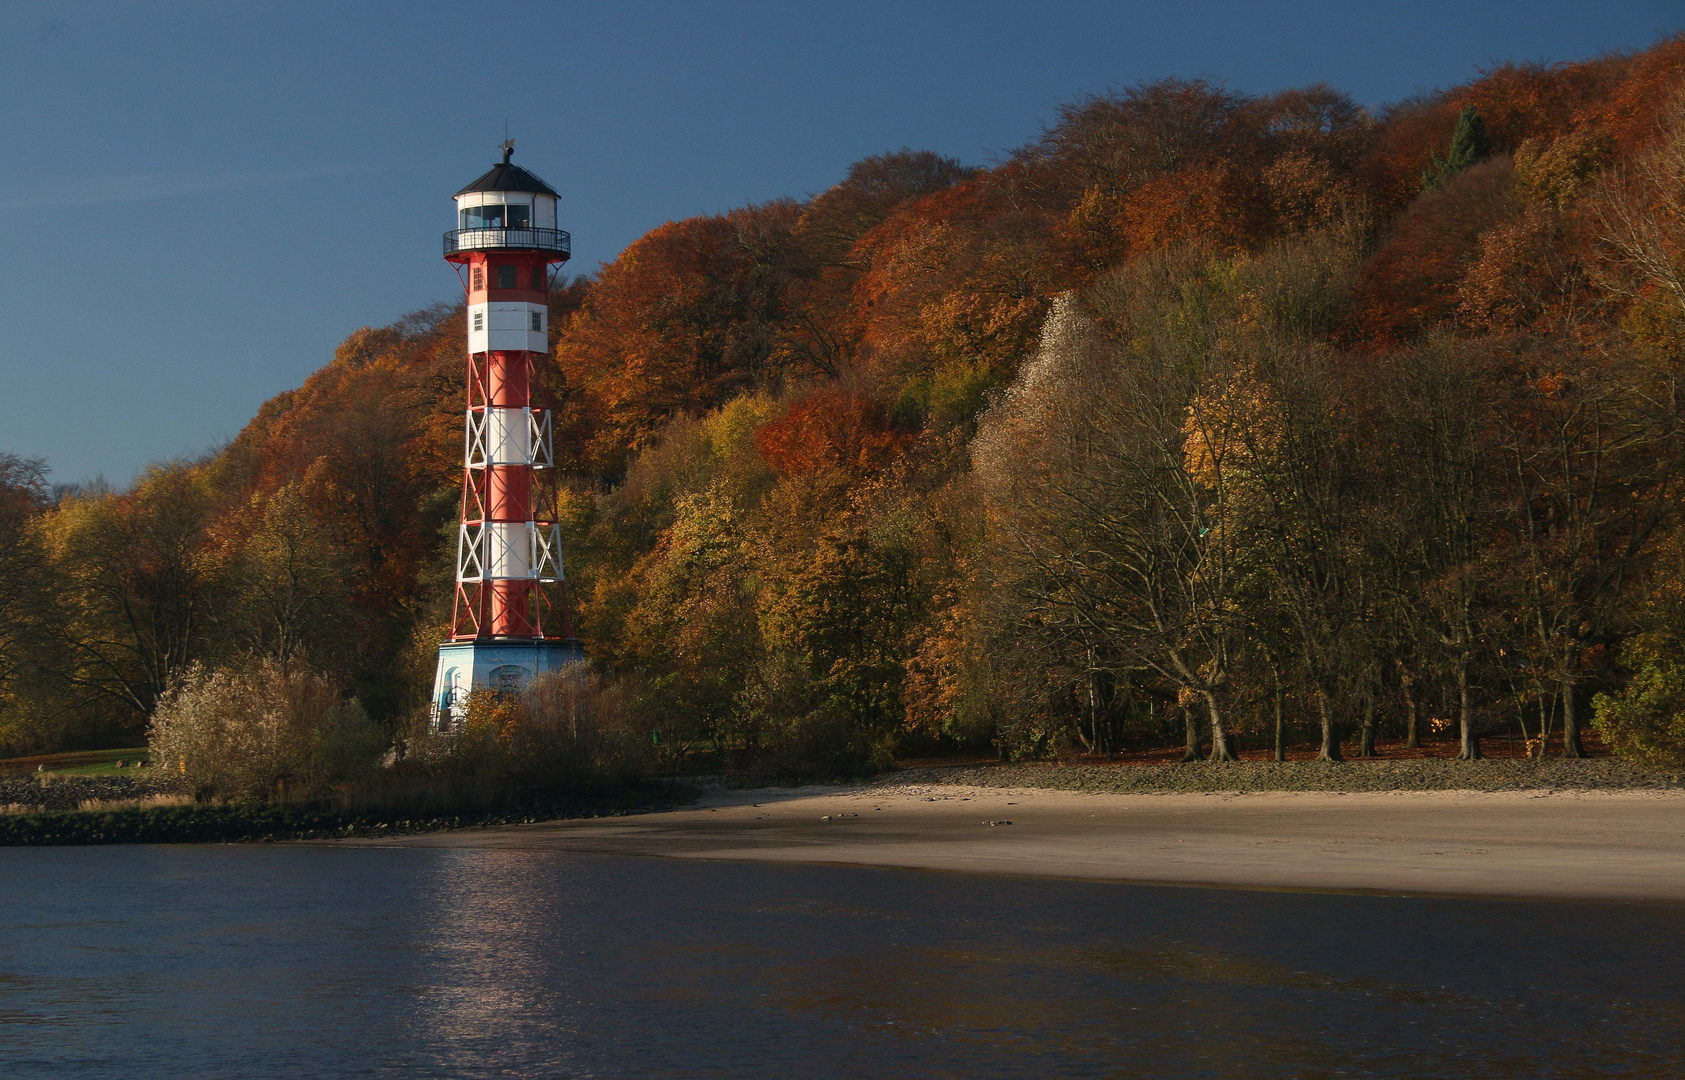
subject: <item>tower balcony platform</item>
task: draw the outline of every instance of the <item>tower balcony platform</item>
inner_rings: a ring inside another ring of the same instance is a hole
[[[533,250],[557,253],[565,259],[570,253],[571,234],[562,230],[531,227],[503,228],[499,227],[481,227],[452,230],[445,233],[443,238],[444,254],[447,259],[468,251],[507,250]]]

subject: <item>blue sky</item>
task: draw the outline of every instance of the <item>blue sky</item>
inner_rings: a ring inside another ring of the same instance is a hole
[[[498,3],[30,3],[13,0],[0,11],[0,252],[0,449],[47,458],[57,480],[103,475],[122,484],[150,460],[202,451],[234,435],[266,397],[300,383],[350,331],[453,296],[457,279],[440,258],[439,234],[451,225],[450,194],[493,163],[506,120],[518,144],[516,159],[560,190],[578,271],[589,271],[661,221],[829,187],[856,158],[907,145],[981,164],[1036,135],[1062,100],[1164,75],[1209,76],[1251,93],[1325,80],[1370,105],[1466,80],[1496,60],[1570,60],[1645,46],[1685,21],[1678,3],[940,3]]]

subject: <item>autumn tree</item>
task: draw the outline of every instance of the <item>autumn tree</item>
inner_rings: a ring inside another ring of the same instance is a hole
[[[843,181],[813,197],[802,209],[795,234],[821,262],[863,268],[852,256],[852,248],[861,237],[884,221],[897,207],[974,177],[980,171],[966,166],[952,158],[904,147],[898,151],[867,157],[851,165]]]
[[[1378,460],[1387,466],[1379,488],[1391,495],[1378,505],[1398,602],[1392,617],[1419,631],[1437,666],[1446,673],[1454,694],[1461,739],[1460,758],[1480,758],[1479,675],[1489,644],[1490,611],[1493,602],[1491,544],[1499,529],[1501,465],[1486,399],[1494,356],[1487,347],[1460,343],[1442,335],[1388,357],[1377,375],[1376,388],[1391,405],[1395,422],[1377,431],[1385,440]]]
[[[1238,547],[1228,503],[1244,392],[1232,356],[1212,339],[1210,322],[1185,317],[1179,293],[1201,294],[1199,253],[1181,252],[1099,285],[1087,305],[1064,299],[1043,336],[1042,348],[981,431],[973,454],[1004,565],[1001,584],[1019,597],[1013,628],[1067,654],[1102,649],[1169,682],[1197,701],[1210,723],[1213,760],[1233,759],[1226,726],[1230,676],[1242,639],[1238,609]]]
[[[0,747],[22,748],[44,740],[30,700],[51,634],[54,596],[47,588],[46,560],[35,525],[49,504],[44,461],[0,452]]]
[[[1046,215],[1029,201],[1025,174],[1010,169],[1004,174],[976,178],[903,206],[858,242],[856,251],[867,267],[856,287],[854,300],[861,317],[860,366],[904,425],[942,429],[967,425],[983,407],[988,393],[1006,383],[1033,345],[1051,298],[1070,278],[1048,229]]]
[[[253,497],[250,514],[237,519],[253,529],[242,541],[234,562],[235,586],[239,595],[238,636],[253,653],[270,659],[286,672],[299,659],[308,658],[325,667],[351,653],[349,637],[356,632],[355,622],[347,618],[354,561],[316,517],[298,484],[288,484],[273,492]]]
[[[1408,341],[1457,313],[1461,283],[1482,256],[1482,236],[1513,221],[1521,209],[1512,195],[1513,163],[1499,158],[1463,170],[1414,201],[1397,220],[1387,240],[1364,264],[1353,318],[1355,335],[1368,346],[1385,346]]]
[[[200,463],[180,462],[150,467],[126,494],[96,493],[67,499],[41,523],[52,573],[63,586],[63,612],[58,630],[65,650],[54,676],[137,716],[146,716],[175,677],[195,660],[213,658],[218,643],[214,626],[228,610],[228,561],[213,542],[212,526],[221,501],[208,469]]]
[[[1245,345],[1254,411],[1240,426],[1246,498],[1233,527],[1246,530],[1251,561],[1266,583],[1261,600],[1291,630],[1295,655],[1315,699],[1321,726],[1321,759],[1340,761],[1340,714],[1355,698],[1372,696],[1378,670],[1369,641],[1374,614],[1375,584],[1369,563],[1366,525],[1372,481],[1340,368],[1331,350],[1277,331],[1252,337]],[[1366,724],[1363,752],[1372,754],[1372,733]]]
[[[557,361],[565,389],[564,416],[586,470],[601,475],[619,474],[630,452],[648,445],[665,419],[682,412],[698,413],[772,380],[786,308],[782,295],[802,255],[792,235],[801,213],[796,203],[784,200],[721,215],[668,223],[635,242],[604,269],[558,344]]]
[[[1655,337],[1675,365],[1681,356],[1679,344],[1685,320],[1685,98],[1684,94],[1671,101],[1659,119],[1657,140],[1630,166],[1616,171],[1602,186],[1591,206],[1598,240],[1605,256],[1600,265],[1600,283],[1634,304],[1643,318],[1634,328],[1649,326],[1647,336]]]
[[[883,466],[900,451],[906,441],[887,426],[876,403],[862,394],[824,388],[793,404],[784,415],[760,428],[755,435],[755,445],[773,471],[785,475],[808,473],[827,468],[869,472]]]

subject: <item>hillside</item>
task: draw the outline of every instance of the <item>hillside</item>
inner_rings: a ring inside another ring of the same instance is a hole
[[[1685,670],[1674,661],[1685,626],[1685,410],[1675,390],[1685,353],[1685,39],[1670,37],[1645,52],[1565,65],[1501,65],[1466,85],[1370,113],[1326,85],[1253,98],[1205,81],[1164,81],[1064,104],[1042,135],[985,170],[907,148],[859,161],[828,191],[660,225],[590,276],[561,281],[550,296],[558,461],[552,513],[566,528],[569,611],[588,652],[673,766],[694,751],[792,772],[856,769],[916,751],[1040,756],[1171,742],[1222,758],[1237,740],[1315,742],[1324,754],[1361,753],[1379,737],[1454,738],[1474,757],[1482,734],[1505,731],[1573,756],[1593,715],[1616,752],[1661,762],[1685,748]],[[462,435],[462,307],[456,304],[352,335],[303,386],[269,401],[230,445],[200,460],[159,464],[127,490],[49,499],[38,464],[0,460],[0,748],[20,753],[90,745],[137,727],[181,670],[259,655],[335,673],[393,733],[415,724],[449,612]],[[44,564],[71,583],[64,595],[39,594]]]

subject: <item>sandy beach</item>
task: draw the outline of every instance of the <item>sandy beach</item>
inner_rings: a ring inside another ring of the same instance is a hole
[[[849,864],[1202,886],[1405,894],[1639,901],[1685,901],[1685,793],[1674,791],[1477,792],[1122,794],[975,787],[945,784],[902,784],[849,787],[730,791],[714,788],[694,807],[664,813],[338,842],[353,845],[527,849],[684,858]]]

